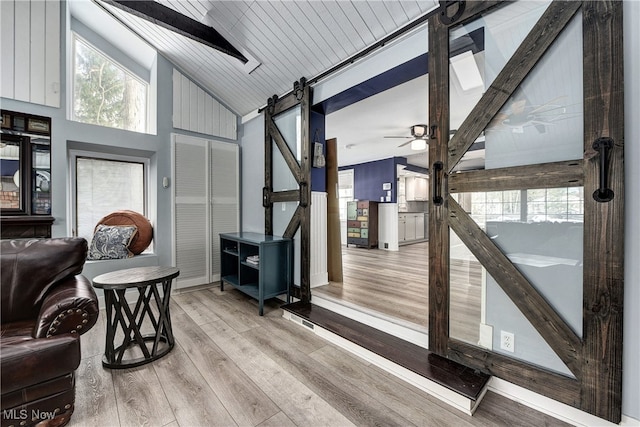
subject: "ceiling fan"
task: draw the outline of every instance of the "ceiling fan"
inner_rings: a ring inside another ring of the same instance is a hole
[[[560,120],[569,118],[573,115],[567,113],[567,108],[559,101],[567,97],[565,96],[560,96],[540,105],[533,105],[529,104],[526,98],[512,101],[507,108],[496,115],[487,128],[488,131],[495,130],[507,129],[514,133],[524,133],[526,127],[532,126],[540,133],[545,133],[548,125],[549,126]]]
[[[428,141],[430,138],[429,126],[422,124],[418,124],[410,127],[411,136],[386,136],[383,138],[405,138],[410,140],[398,146],[399,148],[411,144],[411,150],[422,150],[426,149]]]

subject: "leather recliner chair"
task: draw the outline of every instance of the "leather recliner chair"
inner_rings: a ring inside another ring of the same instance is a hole
[[[0,420],[2,426],[27,426],[37,424],[44,426],[61,426],[68,422],[74,409],[75,391],[75,381],[74,372],[79,365],[81,357],[79,336],[88,330],[96,323],[98,316],[98,301],[92,285],[81,273],[87,254],[87,241],[81,238],[3,240],[0,244],[1,307],[0,318],[1,327],[0,348],[1,388],[1,409]]]

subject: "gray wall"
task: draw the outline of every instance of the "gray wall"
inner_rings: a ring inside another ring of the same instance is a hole
[[[638,26],[640,19],[640,1],[623,1],[624,16],[625,90],[625,259],[624,333],[623,338],[623,414],[640,421],[640,366],[638,362],[640,355],[640,217],[640,124],[638,119],[640,115],[640,64],[640,30]]]
[[[261,114],[256,117],[248,121],[241,126],[241,132],[239,137],[242,151],[242,202],[241,208],[242,216],[242,231],[248,231],[262,233],[264,232],[264,209],[262,205],[262,189],[264,185],[264,117],[265,115]]]

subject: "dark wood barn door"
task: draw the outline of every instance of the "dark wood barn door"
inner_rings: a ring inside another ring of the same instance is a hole
[[[437,125],[436,140],[430,146],[432,194],[429,230],[429,323],[430,350],[618,424],[621,419],[624,185],[623,156],[623,99],[622,2],[595,1],[442,2],[444,9],[429,20],[429,61],[430,125]]]
[[[275,95],[269,99],[265,112],[265,186],[263,190],[263,205],[265,209],[265,234],[281,236],[294,239],[294,254],[299,270],[294,272],[294,283],[300,286],[292,287],[292,295],[306,302],[310,300],[310,206],[311,193],[310,189],[309,122],[311,90],[304,78],[294,83],[293,92],[280,99]]]

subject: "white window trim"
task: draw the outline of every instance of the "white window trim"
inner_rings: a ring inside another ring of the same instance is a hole
[[[150,159],[145,157],[122,155],[105,153],[97,151],[79,150],[73,149],[69,151],[69,184],[70,186],[67,218],[69,218],[67,231],[69,236],[77,236],[76,230],[77,224],[76,211],[77,207],[76,194],[77,189],[76,182],[76,170],[77,158],[92,158],[96,159],[138,163],[142,163],[144,170],[143,176],[144,182],[144,190],[145,194],[143,203],[144,209],[144,215],[149,219],[152,224],[155,224],[155,218],[149,208],[151,206],[150,199],[151,195],[150,182]]]
[[[68,102],[67,114],[70,121],[92,125],[75,119],[74,112],[75,100],[74,96],[75,92],[76,48],[76,40],[79,40],[102,55],[114,64],[115,64],[146,87],[146,93],[145,130],[141,132],[125,129],[108,126],[101,126],[112,129],[116,129],[145,134],[155,134],[155,125],[152,121],[152,108],[151,99],[156,98],[155,93],[152,89],[151,81],[147,81],[132,70],[113,58],[113,57],[96,46],[88,40],[72,30],[70,44],[70,65],[68,75],[68,86],[70,89],[67,94]]]

